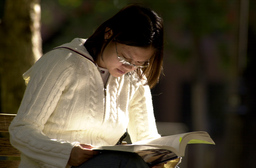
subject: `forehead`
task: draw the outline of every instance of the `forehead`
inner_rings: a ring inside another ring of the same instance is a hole
[[[131,59],[135,61],[146,61],[148,60],[154,55],[155,49],[152,47],[151,46],[146,48],[142,47],[130,46],[129,45],[121,44],[119,43],[117,47],[118,47],[118,52],[119,52],[124,56],[127,58]]]

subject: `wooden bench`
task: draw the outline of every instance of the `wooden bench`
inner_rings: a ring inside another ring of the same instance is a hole
[[[9,135],[8,128],[11,122],[16,115],[17,114],[12,114],[0,113],[0,167],[3,168],[17,168],[20,162],[20,152],[11,145],[9,139]]]

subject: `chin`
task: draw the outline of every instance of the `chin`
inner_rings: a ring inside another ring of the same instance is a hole
[[[115,77],[120,77],[124,75],[125,74],[110,74]]]
[[[126,74],[127,73],[120,73],[116,72],[118,73],[109,73],[113,76],[116,77],[120,77]]]

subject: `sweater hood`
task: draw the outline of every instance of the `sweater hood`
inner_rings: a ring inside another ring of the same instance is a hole
[[[84,44],[86,41],[86,39],[78,38],[73,39],[70,43],[67,43],[53,49],[64,48],[69,48],[76,52],[85,55],[83,56],[87,56],[85,57],[90,60],[94,63],[94,59],[93,58],[89,53],[85,47]]]
[[[66,43],[57,47],[53,48],[50,52],[56,49],[61,48],[67,48],[71,49],[75,52],[83,54],[85,58],[86,57],[89,60],[94,63],[93,57],[92,57],[84,46],[84,44],[86,41],[86,39],[78,38],[76,38],[71,41],[72,42]],[[33,65],[30,69],[23,74],[23,79],[25,80],[25,84],[27,85],[33,72]]]

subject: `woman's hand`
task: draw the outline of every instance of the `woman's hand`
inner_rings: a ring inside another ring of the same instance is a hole
[[[96,151],[91,150],[93,147],[89,145],[81,144],[78,146],[73,147],[73,149],[72,149],[68,163],[71,166],[78,166],[82,164],[84,162],[88,160],[97,154],[99,153]]]

